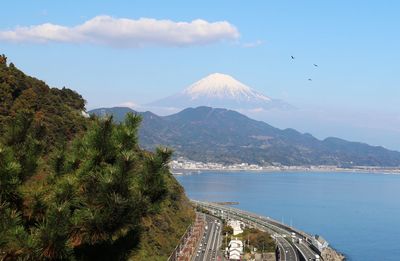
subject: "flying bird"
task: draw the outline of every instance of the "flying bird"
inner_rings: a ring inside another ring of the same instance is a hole
[[[318,67],[318,65],[316,64],[312,64],[316,67]]]
[[[308,78],[308,81],[312,81],[312,79],[310,78]]]
[[[291,56],[291,59],[294,60],[296,58],[293,56]]]

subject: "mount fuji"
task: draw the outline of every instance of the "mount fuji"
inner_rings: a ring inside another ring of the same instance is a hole
[[[189,107],[207,106],[217,108],[223,108],[237,110],[252,110],[289,109],[293,108],[292,106],[280,100],[274,99],[260,93],[237,80],[229,75],[218,73],[213,73],[189,86],[181,92],[148,104],[145,106],[156,108],[168,108],[183,109]]]

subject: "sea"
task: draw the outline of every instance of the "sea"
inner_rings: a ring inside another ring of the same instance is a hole
[[[309,172],[235,172],[207,171],[193,174],[175,175],[190,198],[203,201],[240,202],[235,207],[262,215],[271,217],[313,235],[318,234],[327,240],[331,246],[346,256],[347,260],[374,261],[400,261],[400,175],[392,174]]]

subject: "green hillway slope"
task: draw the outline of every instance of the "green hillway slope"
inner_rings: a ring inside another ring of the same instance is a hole
[[[50,88],[42,81],[26,75],[12,64],[8,64],[5,56],[0,56],[0,260],[165,260],[173,250],[182,235],[194,217],[194,213],[181,187],[169,171],[167,164],[172,154],[170,150],[161,147],[152,153],[141,149],[138,143],[137,133],[142,118],[129,113],[123,122],[116,124],[112,118],[85,118],[82,113],[85,109],[85,102],[79,94],[67,88],[60,89]]]

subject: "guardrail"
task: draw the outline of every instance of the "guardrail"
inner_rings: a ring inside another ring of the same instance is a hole
[[[190,237],[191,230],[192,224],[188,226],[184,234],[179,241],[178,245],[176,247],[167,260],[170,261],[176,261],[179,256],[179,254],[181,251],[188,237]]]
[[[191,260],[192,255],[193,255],[197,245],[204,231],[205,220],[196,212],[196,219],[194,223],[189,226],[186,230],[184,234],[181,238],[178,244],[170,256],[169,255],[168,261],[187,261]]]

